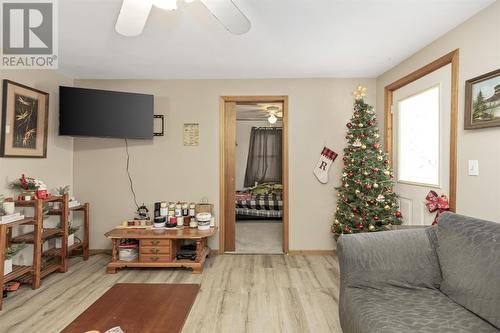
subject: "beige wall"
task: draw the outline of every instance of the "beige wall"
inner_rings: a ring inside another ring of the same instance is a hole
[[[282,79],[272,80],[75,80],[77,86],[155,94],[155,113],[166,115],[166,136],[149,141],[130,141],[131,164],[130,170],[134,180],[139,203],[144,202],[150,206],[157,200],[199,200],[204,196],[215,204],[217,217],[219,202],[219,97],[225,95],[289,95],[289,106],[290,242],[290,250],[325,249],[335,248],[330,228],[335,205],[334,186],[338,184],[342,165],[340,157],[330,170],[330,182],[326,185],[320,184],[313,175],[313,169],[325,144],[340,154],[345,144],[346,124],[351,115],[353,99],[351,93],[358,84],[366,85],[371,92],[375,91],[375,79]],[[135,209],[133,203],[125,170],[125,154],[124,141],[117,139],[77,138],[74,144],[74,181],[77,198],[91,202],[91,248],[106,248],[111,245],[102,235],[124,219],[131,217]],[[183,147],[182,142],[182,124],[192,122],[200,122],[200,147]],[[218,248],[218,237],[211,241],[212,248]],[[373,104],[375,99],[373,93],[367,100]]]
[[[63,76],[51,70],[0,70],[0,79],[7,79],[50,93],[49,102],[49,115],[48,138],[47,158],[0,158],[0,193],[7,194],[13,194],[8,188],[8,182],[13,180],[18,177],[23,173],[30,176],[43,180],[47,185],[50,190],[57,186],[66,185],[73,185],[73,139],[69,137],[62,137],[58,136],[58,116],[59,112],[58,107],[59,101],[58,90],[60,85],[73,86],[73,80]]]
[[[244,189],[244,181],[246,170],[247,161],[250,143],[250,136],[252,127],[268,127],[270,124],[266,121],[237,121],[236,130],[236,140],[237,144],[236,151],[236,157],[235,180],[235,186],[236,190],[240,190]],[[282,127],[281,123],[277,123],[275,127]]]
[[[497,1],[469,20],[448,33],[392,69],[377,78],[377,107],[378,117],[383,124],[384,97],[383,92],[385,86],[447,53],[455,49],[460,48],[459,73],[459,104],[457,178],[457,212],[463,214],[500,222],[500,127],[465,131],[463,127],[464,119],[464,88],[466,80],[500,68],[500,1]],[[467,164],[470,159],[479,159],[480,176],[467,176]]]

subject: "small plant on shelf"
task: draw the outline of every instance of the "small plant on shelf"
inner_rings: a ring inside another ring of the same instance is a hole
[[[22,173],[21,177],[11,182],[9,185],[10,188],[15,190],[26,191],[34,191],[38,189],[39,185],[39,181],[31,177],[27,177],[23,174]]]
[[[62,186],[55,188],[55,191],[57,195],[62,196],[66,194],[69,194],[70,189],[70,185],[65,185],[67,186]]]
[[[68,221],[68,235],[70,235],[76,233],[79,229],[81,227],[77,226],[74,226],[71,221]],[[61,229],[62,227],[60,223],[57,226],[57,228]]]
[[[15,256],[27,246],[26,244],[22,243],[20,244],[14,244],[7,248],[5,255],[5,259],[8,260],[12,259]]]

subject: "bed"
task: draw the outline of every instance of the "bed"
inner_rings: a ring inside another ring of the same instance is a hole
[[[281,220],[283,215],[283,204],[282,195],[274,193],[270,194],[254,194],[247,192],[238,192],[236,195],[236,220],[255,219],[277,219]]]

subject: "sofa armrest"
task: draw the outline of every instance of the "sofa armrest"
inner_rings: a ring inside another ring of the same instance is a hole
[[[441,273],[435,248],[435,228],[403,230],[346,235],[342,235],[339,239],[337,246],[341,277],[341,289],[348,287],[374,287],[384,285],[392,285],[404,287],[425,287],[438,288],[441,281]]]

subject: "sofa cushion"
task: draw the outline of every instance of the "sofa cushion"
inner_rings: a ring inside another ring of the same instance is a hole
[[[345,296],[340,305],[343,332],[356,333],[443,333],[496,333],[500,331],[490,324],[451,300],[439,290],[420,287],[415,288],[385,287],[381,289],[366,287],[348,287],[345,291]]]
[[[440,290],[456,302],[488,321],[500,329],[500,224],[450,213],[446,213],[439,218],[437,236],[439,245],[437,251],[443,278]]]

